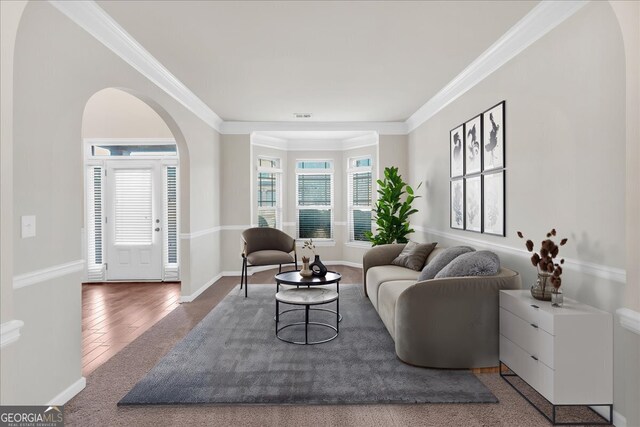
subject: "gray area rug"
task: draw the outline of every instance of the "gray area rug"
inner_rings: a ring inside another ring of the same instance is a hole
[[[340,311],[343,316],[338,337],[328,343],[304,346],[285,343],[275,338],[275,286],[254,286],[247,300],[236,287],[124,397],[117,405],[182,404],[351,404],[374,403],[494,403],[498,400],[470,371],[427,369],[406,365],[396,357],[393,342],[370,302],[363,294],[360,285],[340,285]],[[331,334],[330,329],[310,326],[310,340],[322,339]],[[335,324],[335,315],[325,312],[314,312],[310,320]],[[287,338],[304,339],[304,328],[292,327],[285,330]],[[281,321],[303,321],[304,311],[285,313]]]

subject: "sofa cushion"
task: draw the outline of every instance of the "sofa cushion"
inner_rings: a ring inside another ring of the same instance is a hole
[[[254,266],[271,265],[293,263],[295,258],[291,255],[285,252],[274,250],[261,250],[249,254],[247,257],[248,264]]]
[[[427,243],[421,244],[410,241],[398,256],[392,262],[393,265],[409,268],[416,271],[420,271],[422,268],[429,254],[435,247],[438,243]]]
[[[463,254],[459,256],[452,261],[435,276],[435,278],[473,276],[488,276],[497,274],[500,269],[500,261],[498,256],[494,253],[490,251],[478,251]]]
[[[378,311],[378,294],[380,285],[385,282],[400,280],[412,280],[414,283],[419,273],[418,272],[407,268],[391,265],[384,265],[371,268],[367,271],[366,280],[367,293],[374,307]]]
[[[427,280],[435,278],[438,273],[452,261],[459,256],[466,253],[475,251],[475,249],[467,246],[456,246],[441,250],[432,260],[431,258],[425,267],[424,267],[417,280],[420,281]]]
[[[399,281],[392,281],[382,283],[379,289],[378,314],[385,325],[391,336],[395,341],[395,324],[396,312],[395,314],[397,300],[403,291],[416,283],[415,280],[401,280]]]

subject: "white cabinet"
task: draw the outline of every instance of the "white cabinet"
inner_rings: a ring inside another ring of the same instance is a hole
[[[612,318],[611,314],[566,298],[563,307],[552,307],[550,302],[535,300],[528,290],[502,290],[500,294],[500,360],[549,401],[553,405],[611,405],[613,400],[613,357]]]

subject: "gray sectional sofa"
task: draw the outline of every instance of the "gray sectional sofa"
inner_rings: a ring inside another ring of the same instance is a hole
[[[519,289],[521,285],[519,273],[506,268],[501,268],[496,275],[488,276],[450,277],[416,282],[420,272],[391,264],[404,248],[405,244],[393,244],[373,247],[363,258],[364,290],[394,340],[397,356],[406,363],[418,366],[440,368],[482,368],[499,366],[499,289]],[[427,258],[426,264],[433,260],[444,248],[436,247]]]

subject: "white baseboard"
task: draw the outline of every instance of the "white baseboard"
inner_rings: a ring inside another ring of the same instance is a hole
[[[322,261],[323,264],[328,265],[342,265],[350,267],[358,268],[362,268],[362,263],[358,263],[347,261]]]
[[[60,406],[64,405],[75,396],[83,390],[86,386],[86,377],[82,377],[72,384],[48,402],[47,405],[52,406]]]
[[[191,302],[194,300],[208,288],[214,283],[222,277],[224,275],[221,273],[212,278],[202,286],[195,292],[190,295],[186,296],[181,296],[180,299],[180,303],[184,303]]]
[[[346,261],[321,261],[326,265],[341,265],[358,268],[362,268],[362,264]],[[249,277],[258,272],[269,270],[275,268],[275,266],[258,266],[256,267],[249,267],[248,269],[247,276]],[[241,276],[241,271],[223,271],[220,276]],[[294,265],[283,265],[283,271],[287,271]],[[299,266],[301,266],[301,262],[299,259]]]
[[[612,423],[615,427],[627,427],[627,423],[626,418],[617,411],[613,410]],[[609,414],[608,408],[600,406],[590,406],[590,408],[600,415],[608,420]]]

